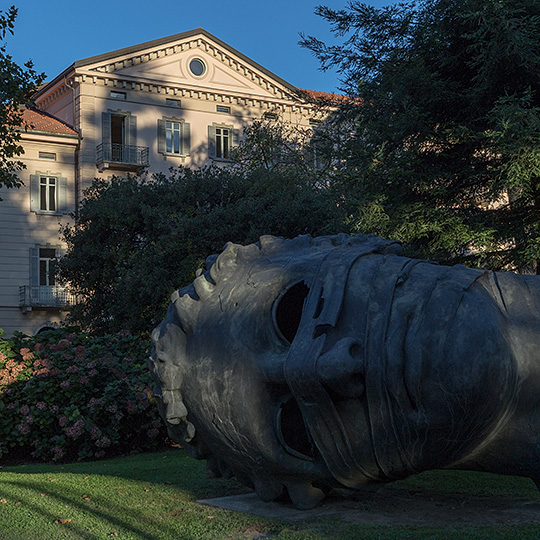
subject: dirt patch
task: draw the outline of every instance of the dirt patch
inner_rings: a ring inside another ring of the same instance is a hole
[[[354,498],[344,498],[339,494],[331,495],[321,504],[314,509],[301,511],[286,503],[264,503],[253,493],[198,501],[199,503],[275,519],[296,521],[305,519],[332,518],[343,521],[376,525],[406,525],[440,527],[449,526],[479,526],[525,524],[540,524],[540,502],[500,497],[443,494],[436,492],[392,486],[376,492],[370,492]]]

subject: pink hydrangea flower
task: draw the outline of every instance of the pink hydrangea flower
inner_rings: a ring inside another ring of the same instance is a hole
[[[30,431],[30,426],[26,423],[22,423],[18,425],[17,428],[20,433],[24,435],[28,434]]]
[[[67,339],[61,339],[56,346],[57,350],[63,350],[70,346],[71,344],[71,342]]]
[[[110,446],[111,442],[110,438],[105,436],[95,441],[95,445],[99,448],[105,448],[109,446]]]

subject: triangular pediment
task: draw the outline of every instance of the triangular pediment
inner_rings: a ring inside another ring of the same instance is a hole
[[[201,29],[182,34],[117,51],[75,63],[77,67],[86,70],[103,73],[133,81],[148,82],[157,85],[180,85],[194,89],[237,94],[261,98],[290,97],[295,96],[295,88],[256,63],[203,30]],[[203,73],[193,69],[193,60],[202,62]]]

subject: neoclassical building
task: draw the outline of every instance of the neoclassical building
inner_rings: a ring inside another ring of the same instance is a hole
[[[59,233],[60,227],[68,222],[83,194],[94,178],[106,178],[146,169],[153,173],[166,173],[174,166],[200,167],[212,163],[227,163],[230,150],[242,135],[243,129],[256,119],[264,118],[305,126],[318,123],[323,114],[316,104],[322,93],[298,89],[201,28],[77,61],[38,90],[35,96],[36,111],[25,111],[26,127],[22,135],[26,168],[19,174],[25,185],[19,189],[0,189],[0,225],[2,232],[0,236],[0,326],[8,335],[17,330],[29,334],[60,323],[65,309],[74,301],[54,280],[51,267],[64,248]]]

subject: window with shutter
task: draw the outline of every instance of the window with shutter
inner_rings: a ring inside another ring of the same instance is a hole
[[[231,148],[238,145],[239,130],[230,126],[218,124],[214,124],[208,127],[209,141],[209,157],[218,160],[229,160]]]
[[[190,137],[190,124],[178,119],[172,118],[164,118],[158,120],[158,152],[168,155],[185,156],[190,155],[190,148],[191,144]]]
[[[30,203],[31,211],[41,214],[61,215],[67,213],[67,178],[47,173],[41,174],[30,175]]]

